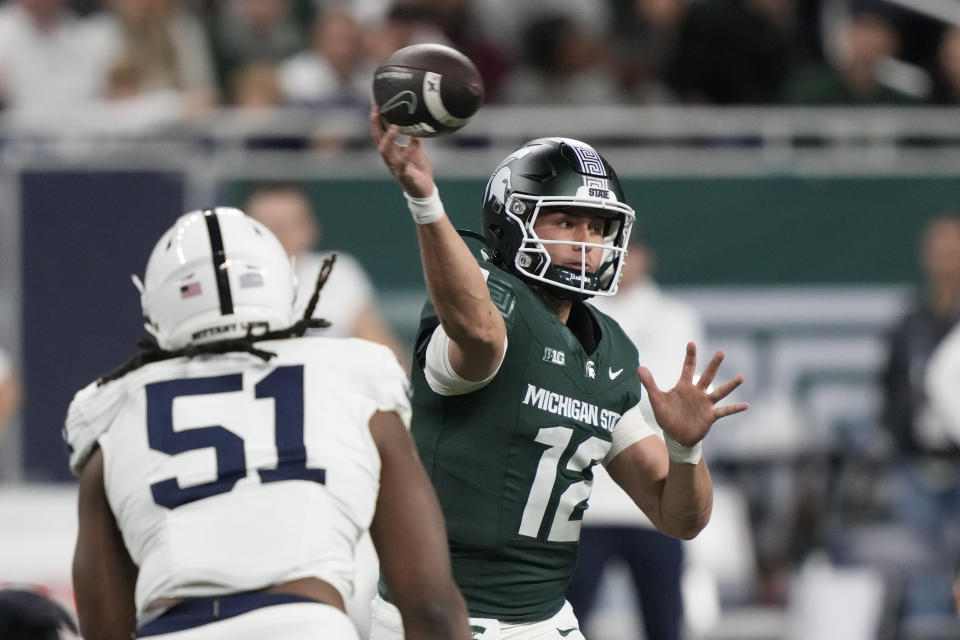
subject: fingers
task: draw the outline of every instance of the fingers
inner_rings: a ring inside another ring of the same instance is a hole
[[[384,128],[382,123],[379,125],[381,133],[377,141],[378,150],[385,159],[390,159],[395,147],[400,147],[395,143],[398,133],[398,127],[394,125]]]
[[[745,402],[715,408],[713,414],[716,421],[724,417],[745,411],[749,408],[749,403]]]
[[[416,137],[410,137],[405,145],[400,146],[400,152],[398,155],[398,160],[400,164],[405,165],[409,163],[413,155],[418,152],[423,143],[421,139]],[[396,137],[396,131],[393,131],[394,135],[394,140]],[[394,129],[395,125],[391,125],[391,129]]]
[[[680,379],[692,383],[693,375],[696,368],[696,357],[697,351],[695,343],[689,341],[686,348],[686,353]]]
[[[725,356],[724,352],[722,350],[718,350],[713,356],[707,366],[702,373],[697,384],[698,387],[704,390],[708,388],[713,381]]]
[[[369,121],[371,136],[375,142],[380,153],[386,159],[393,143],[395,142],[399,134],[399,127],[396,125],[387,125],[380,116],[379,108],[374,104],[371,109],[368,117]]]
[[[712,403],[716,403],[724,398],[743,383],[744,377],[742,374],[738,374],[737,376],[716,388],[708,396]]]
[[[379,148],[381,139],[386,131],[386,128],[384,123],[380,116],[379,108],[375,105],[372,105],[368,118],[370,127],[371,136]]]
[[[375,109],[371,113],[371,134],[376,143],[378,151],[391,174],[398,179],[402,177],[414,154],[422,148],[422,141],[417,138],[411,137],[406,145],[397,144],[400,128],[396,125],[390,125],[385,128]]]
[[[639,377],[642,384],[647,391],[648,395],[654,395],[659,392],[659,388],[657,386],[650,370],[642,366],[637,369],[638,378]]]
[[[400,184],[404,191],[414,197],[422,197],[429,194],[433,190],[432,168],[426,155],[423,140],[415,136],[408,136],[404,144],[397,142],[402,130],[399,126],[386,123],[380,116],[378,106],[372,105],[369,115],[369,123],[371,136],[383,161],[390,173]]]

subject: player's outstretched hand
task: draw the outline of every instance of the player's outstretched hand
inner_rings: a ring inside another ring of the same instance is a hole
[[[697,359],[696,345],[691,341],[687,346],[683,367],[679,380],[673,388],[665,392],[658,388],[650,371],[645,367],[639,367],[638,372],[641,382],[646,390],[657,422],[664,432],[683,446],[692,446],[704,438],[716,420],[745,410],[750,406],[745,402],[722,406],[715,406],[743,382],[744,377],[740,374],[710,391],[710,387],[724,358],[724,351],[717,351],[697,381],[693,382]]]
[[[434,183],[432,166],[424,148],[423,141],[419,138],[410,136],[406,144],[402,145],[396,142],[401,129],[396,124],[386,127],[380,116],[379,109],[374,105],[371,110],[369,118],[371,135],[383,160],[390,172],[408,195],[418,198],[430,196],[435,188]]]

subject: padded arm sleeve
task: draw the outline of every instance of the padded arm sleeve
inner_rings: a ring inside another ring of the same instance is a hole
[[[634,443],[650,435],[658,435],[659,430],[651,426],[644,417],[638,404],[624,413],[616,424],[612,432],[612,446],[602,462],[606,466],[614,457]]]
[[[481,388],[488,384],[498,373],[506,355],[508,347],[508,341],[506,335],[502,359],[492,373],[483,380],[475,381],[466,380],[454,371],[449,359],[449,349],[450,339],[445,332],[442,325],[438,325],[431,336],[426,353],[424,373],[429,386],[437,395],[448,396],[465,394]]]

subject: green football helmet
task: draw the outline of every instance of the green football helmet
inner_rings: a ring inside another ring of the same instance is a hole
[[[542,138],[528,142],[508,156],[494,171],[486,187],[483,205],[483,231],[487,245],[487,257],[494,263],[526,280],[544,284],[551,294],[564,299],[581,300],[597,295],[612,295],[616,293],[630,232],[635,220],[635,212],[624,201],[624,195],[618,178],[610,164],[590,145],[570,138]],[[538,217],[545,209],[570,207],[594,209],[608,219],[602,244],[540,239],[533,229]],[[599,267],[592,274],[584,267],[576,269],[553,264],[544,244],[559,243],[599,247],[603,252]]]

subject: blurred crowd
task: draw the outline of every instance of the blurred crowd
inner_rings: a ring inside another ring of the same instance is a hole
[[[394,50],[416,42],[443,42],[460,49],[476,62],[485,82],[488,104],[608,103],[631,104],[960,104],[960,26],[883,0],[534,0],[518,3],[501,0],[0,0],[0,103],[7,120],[22,128],[82,126],[121,134],[193,119],[221,106],[240,107],[252,117],[280,106],[367,108],[372,70]]]

